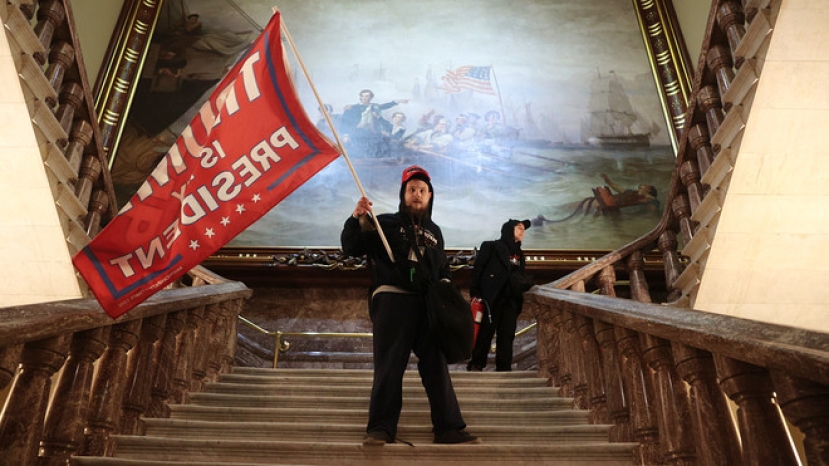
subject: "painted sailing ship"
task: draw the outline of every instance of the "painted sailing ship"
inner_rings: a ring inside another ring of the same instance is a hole
[[[591,84],[591,91],[589,105],[590,118],[587,141],[589,145],[603,148],[626,149],[649,147],[652,134],[647,131],[640,131],[636,129],[641,124],[639,115],[633,109],[620,79],[612,71],[605,76],[599,75]]]

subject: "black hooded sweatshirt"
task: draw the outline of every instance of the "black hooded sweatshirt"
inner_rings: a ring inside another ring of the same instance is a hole
[[[479,297],[492,304],[498,296],[509,284],[510,272],[517,270],[523,272],[525,268],[525,257],[521,247],[521,243],[514,240],[514,228],[521,222],[517,220],[509,220],[502,225],[500,239],[492,241],[484,241],[479,248],[473,269],[470,287],[470,296]],[[516,299],[521,299],[522,295],[517,295]]]
[[[430,219],[435,197],[429,180],[423,180],[428,183],[432,195],[427,212],[422,218],[414,219],[406,213],[403,207],[403,198],[405,191],[405,184],[401,185],[400,194],[400,208],[396,214],[380,214],[377,218],[386,237],[395,259],[393,264],[372,221],[366,217],[362,224],[360,220],[351,216],[346,220],[341,236],[341,244],[345,255],[357,257],[367,255],[372,272],[373,290],[386,284],[406,292],[425,293],[426,283],[452,278],[444,248],[444,240],[440,228]],[[416,237],[424,259],[426,275],[425,277],[412,251],[411,236]]]

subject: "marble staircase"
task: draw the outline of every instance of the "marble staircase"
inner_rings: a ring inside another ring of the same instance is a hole
[[[144,419],[146,436],[115,436],[115,455],[108,458],[72,457],[72,464],[78,466],[113,465],[169,465],[206,466],[354,464],[396,465],[401,464],[492,464],[605,465],[632,465],[636,443],[609,443],[608,438],[609,425],[589,425],[587,412],[574,409],[572,399],[558,396],[558,390],[528,370],[505,373],[452,371],[452,379],[470,432],[482,438],[482,443],[473,445],[433,445],[428,403],[416,371],[408,371],[404,380],[404,405],[397,438],[405,441],[378,447],[365,447],[360,443],[364,434],[372,375],[370,370],[316,369],[268,369],[239,367],[216,382],[207,384],[202,392],[190,394],[186,404],[170,405],[170,419]]]

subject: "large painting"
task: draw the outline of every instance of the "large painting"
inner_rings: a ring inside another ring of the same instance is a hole
[[[112,174],[122,196],[128,196],[141,183],[221,77],[269,19],[276,5],[296,47],[297,59],[286,40],[297,89],[309,117],[335,141],[331,121],[377,213],[396,211],[402,169],[415,163],[430,171],[435,189],[434,219],[442,228],[449,249],[469,250],[499,235],[500,225],[510,218],[533,220],[524,241],[524,250],[613,249],[648,232],[659,220],[674,163],[674,152],[634,8],[629,0],[417,1],[389,0],[285,0],[277,3],[254,0],[166,0],[157,28]],[[228,245],[241,247],[338,248],[339,234],[360,193],[347,163],[341,156]],[[305,79],[300,60],[312,77]]]

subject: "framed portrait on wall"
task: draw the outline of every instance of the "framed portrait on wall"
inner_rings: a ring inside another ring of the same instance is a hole
[[[244,52],[278,7],[296,50],[285,42],[296,89],[309,119],[335,143],[339,139],[377,213],[397,211],[402,170],[417,164],[429,172],[435,189],[433,218],[442,228],[448,249],[469,250],[499,235],[501,224],[511,218],[532,220],[522,245],[525,250],[612,250],[643,235],[660,222],[675,160],[674,130],[659,89],[636,9],[629,0],[535,0],[513,1],[291,0],[268,2],[260,0],[166,0],[162,8],[113,168],[113,179],[121,196],[130,196],[172,144],[223,75]],[[340,231],[361,195],[347,162],[340,156],[228,244],[226,248],[338,248]]]

